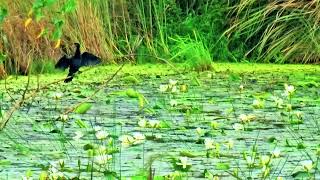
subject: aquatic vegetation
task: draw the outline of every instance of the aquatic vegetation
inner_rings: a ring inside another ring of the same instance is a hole
[[[285,82],[289,85],[285,86],[281,74],[273,81],[280,80],[266,89],[265,75],[245,73],[241,77],[235,73],[238,68],[234,68],[232,78],[224,68],[216,72],[191,73],[183,76],[173,74],[155,76],[168,71],[158,68],[147,67],[142,71],[143,66],[132,66],[123,70],[127,75],[136,77],[140,81],[132,83],[121,76],[103,91],[99,92],[92,100],[80,104],[76,103],[91,95],[97,85],[84,79],[93,77],[100,79],[95,72],[88,73],[79,83],[84,83],[84,89],[76,88],[76,82],[68,87],[60,85],[55,85],[40,93],[32,103],[28,104],[16,114],[5,130],[6,134],[0,134],[0,140],[8,143],[8,159],[0,159],[0,167],[5,170],[0,172],[0,177],[6,173],[13,177],[6,169],[12,167],[15,158],[22,158],[18,163],[28,163],[28,169],[33,169],[27,174],[27,169],[18,172],[20,177],[27,179],[66,178],[109,178],[120,179],[133,178],[176,179],[199,178],[216,179],[231,178],[279,179],[287,177],[318,177],[319,137],[317,120],[318,104],[318,96],[315,88],[297,86],[294,82]],[[6,95],[2,98],[3,104],[8,104],[11,99]],[[136,105],[139,98],[145,100],[143,106]],[[74,110],[64,113],[74,104],[79,105]],[[9,89],[19,92],[21,88],[8,86]],[[110,67],[97,67],[105,71],[110,72]],[[28,156],[32,156],[42,161],[25,159]],[[187,91],[181,90],[183,85],[187,86]],[[18,157],[12,157],[12,152],[17,153]],[[63,77],[62,72],[57,79]],[[17,128],[24,129],[17,132]],[[41,166],[41,170],[34,169]],[[4,143],[0,149],[4,149]]]
[[[179,162],[176,162],[177,165],[182,166],[182,169],[190,168],[192,165],[192,164],[188,162],[188,157],[180,157],[179,161],[180,160]]]

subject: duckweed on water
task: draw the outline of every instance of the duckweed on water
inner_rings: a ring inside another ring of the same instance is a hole
[[[55,179],[59,178],[100,179],[125,179],[130,177],[134,179],[146,179],[152,177],[156,179],[276,179],[320,179],[319,167],[320,127],[318,120],[320,115],[319,72],[319,67],[313,66],[244,64],[214,64],[214,70],[205,72],[180,74],[163,65],[146,65],[134,66],[126,65],[110,84],[88,101],[84,103],[70,113],[65,114],[66,110],[92,95],[96,89],[101,87],[103,81],[115,71],[116,66],[97,67],[99,73],[89,70],[85,76],[79,74],[70,84],[58,83],[38,92],[37,96],[16,111],[6,127],[0,134],[0,179],[18,179],[22,177],[26,179]],[[9,109],[14,99],[19,99],[27,81],[27,77],[8,77],[6,89],[0,87],[3,94],[1,109],[4,113]],[[47,83],[64,77],[64,73],[40,75],[40,82]],[[37,88],[36,77],[31,76],[30,89]],[[183,67],[177,66],[183,73]]]

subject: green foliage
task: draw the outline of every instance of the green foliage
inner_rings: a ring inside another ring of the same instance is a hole
[[[247,45],[247,55],[252,56],[252,61],[284,63],[287,62],[296,62],[305,63],[318,62],[320,55],[320,37],[320,31],[319,18],[320,12],[319,10],[320,4],[313,1],[301,1],[297,0],[286,2],[288,1],[272,1],[246,0],[237,4],[234,15],[236,16],[237,20],[235,20],[232,26],[228,29],[227,34],[231,35],[236,41],[244,41]]]
[[[55,65],[53,61],[47,60],[48,61],[44,60],[36,60],[38,61],[33,61],[31,65],[31,72],[32,74],[47,73],[51,73],[56,72]]]
[[[228,16],[225,15],[229,13],[229,1],[223,0],[221,1],[215,0],[211,1],[183,1],[177,2],[177,7],[170,10],[174,13],[167,17],[169,22],[167,30],[169,31],[170,36],[193,36],[195,31],[201,37],[203,42],[208,49],[214,60],[227,60],[234,59],[234,57],[229,50],[228,47],[229,39],[222,35],[226,29],[228,25]]]
[[[7,15],[8,13],[7,9],[2,7],[0,7],[0,23],[2,23]]]
[[[90,108],[91,110],[92,104],[88,103],[87,103],[82,103],[81,105],[77,107],[74,111],[75,112],[79,114],[83,114],[86,113]]]
[[[138,100],[139,104],[139,108],[142,109],[146,103],[147,105],[148,103],[147,99],[142,95],[144,94],[138,93],[140,92],[133,90],[135,89],[130,88],[126,90],[125,93],[129,98],[133,98]]]
[[[75,10],[76,6],[76,1],[74,0],[68,0],[62,7],[60,11],[62,13],[69,13]]]
[[[62,42],[68,45],[75,41],[80,41],[87,48],[95,51],[102,59],[114,61],[115,57],[130,54],[126,60],[141,63],[159,62],[159,57],[185,63],[193,69],[200,70],[210,69],[209,61],[247,61],[247,57],[251,61],[284,63],[285,62],[301,62],[306,63],[318,61],[320,56],[319,33],[319,4],[314,1],[300,1],[296,0],[288,2],[248,0],[243,1],[213,0],[208,1],[186,0],[179,1],[169,0],[154,1],[150,0],[126,1],[98,1],[94,0],[86,1],[66,0],[62,1],[52,0],[29,0],[4,6],[0,6],[0,24],[8,14],[8,10],[13,13],[18,12],[29,15],[25,20],[26,31],[17,31],[21,33],[27,32],[31,34],[27,36],[13,35],[16,37],[9,37],[9,30],[1,32],[0,51],[13,61],[12,66],[27,67],[24,56],[27,52],[31,51],[29,55],[31,59],[39,59],[39,53],[50,52],[39,44],[46,41],[49,45],[51,40],[56,41],[56,49]],[[17,48],[18,53],[7,47],[20,46],[24,42],[30,42],[26,48]],[[87,17],[91,19],[90,24],[93,29],[88,27]],[[10,66],[6,65],[6,72],[10,74]],[[8,24],[20,23],[13,20]],[[12,67],[18,71],[23,68]],[[85,12],[81,9],[88,6]],[[28,24],[32,29],[27,29]],[[233,5],[237,9],[232,9]]]
[[[126,90],[126,95],[130,98],[138,98],[140,95],[140,93],[131,88]]]
[[[171,59],[175,62],[181,62],[185,63],[188,67],[195,70],[200,71],[208,70],[212,68],[211,64],[212,62],[211,54],[205,45],[202,40],[199,39],[199,37],[195,37],[195,39],[191,39],[190,37],[179,37],[179,36],[175,38],[171,38],[175,43],[175,44],[172,49],[172,53],[173,55]]]
[[[77,119],[75,122],[78,126],[80,128],[88,128],[89,127],[86,122],[82,121],[81,119]]]

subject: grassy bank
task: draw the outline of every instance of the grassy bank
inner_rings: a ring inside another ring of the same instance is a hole
[[[319,60],[319,25],[317,19],[319,15],[319,4],[315,1],[301,2],[296,1],[279,3],[273,1],[262,3],[258,1],[204,1],[186,0],[177,2],[169,0],[154,1],[148,0],[130,1],[110,1],[40,0],[36,1],[27,0],[25,1],[2,1],[0,15],[1,22],[0,29],[0,55],[1,61],[5,61],[4,65],[0,65],[1,74],[5,74],[4,70],[8,73],[24,73],[29,70],[34,62],[43,65],[49,62],[54,62],[63,54],[59,49],[55,49],[58,41],[66,45],[68,53],[72,54],[75,49],[71,46],[75,42],[80,42],[83,50],[87,50],[100,56],[106,64],[127,61],[142,63],[159,62],[157,58],[161,57],[174,62],[188,61],[192,66],[203,65],[208,65],[210,61],[223,61],[236,62],[243,61],[287,63],[287,62],[304,63],[313,63]],[[145,58],[150,55],[155,58]]]

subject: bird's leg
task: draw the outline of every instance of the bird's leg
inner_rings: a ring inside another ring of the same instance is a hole
[[[67,78],[63,81],[66,83],[71,82],[74,76],[74,72],[71,72],[71,70],[68,74]]]

